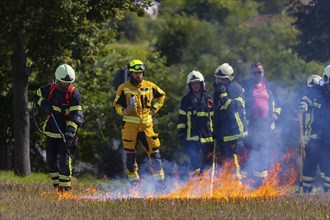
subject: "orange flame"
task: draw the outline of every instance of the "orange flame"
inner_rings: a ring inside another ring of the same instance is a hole
[[[146,192],[137,186],[131,187],[125,191],[119,192],[106,191],[106,192],[97,189],[93,186],[88,187],[87,189],[83,187],[76,187],[76,190],[71,192],[57,193],[57,200],[74,200],[99,201],[119,199],[139,198],[154,199],[194,199],[198,198],[207,199],[228,200],[246,199],[261,198],[270,199],[290,193],[296,180],[297,175],[294,163],[294,150],[284,155],[282,159],[269,170],[269,175],[265,178],[260,186],[255,189],[250,186],[251,180],[243,177],[237,179],[235,166],[234,162],[225,162],[223,166],[216,168],[212,180],[212,168],[211,168],[200,175],[191,175],[188,182],[182,183],[177,177],[174,182],[173,181],[171,192],[155,195],[153,191]],[[48,197],[51,195],[44,192],[43,197]]]

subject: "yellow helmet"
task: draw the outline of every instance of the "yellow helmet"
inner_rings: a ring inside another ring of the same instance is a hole
[[[74,82],[75,78],[75,73],[73,69],[70,65],[66,64],[61,64],[63,65],[58,66],[55,72],[55,76],[56,80],[67,83],[71,83]]]
[[[312,75],[308,77],[307,80],[307,85],[308,87],[312,87],[316,85],[319,85],[320,83],[321,78],[322,80],[321,76],[317,75]]]
[[[140,60],[133,60],[129,63],[128,68],[129,72],[144,72],[146,68],[146,67],[142,61]]]

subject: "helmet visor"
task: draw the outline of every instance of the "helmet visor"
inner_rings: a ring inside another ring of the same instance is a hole
[[[146,67],[144,64],[137,64],[133,66],[130,66],[129,71],[136,72],[141,71],[145,71]]]
[[[74,79],[68,75],[64,76],[66,77],[61,78],[59,79],[63,82],[72,82]]]

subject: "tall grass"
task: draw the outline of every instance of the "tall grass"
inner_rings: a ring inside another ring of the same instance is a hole
[[[77,199],[65,200],[59,200],[59,195],[54,192],[46,174],[33,174],[28,177],[18,177],[10,172],[0,172],[0,219],[330,219],[330,194],[298,195],[293,194],[285,196],[269,199],[264,199],[258,198],[246,200],[245,199],[237,200],[195,199],[159,199],[155,198],[145,199],[132,199],[105,201],[85,201]],[[97,183],[97,180],[84,179],[80,179],[73,182],[75,189],[74,193],[78,194],[85,192],[89,185]]]

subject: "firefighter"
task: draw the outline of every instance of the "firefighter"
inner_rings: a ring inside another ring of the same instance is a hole
[[[330,64],[324,70],[322,79],[313,75],[308,78],[308,86],[314,85],[312,86],[301,99],[299,110],[304,113],[304,133],[305,153],[306,152],[303,169],[303,189],[304,193],[309,193],[312,191],[316,175],[317,166],[318,164],[320,168],[324,191],[328,192],[330,188],[330,146],[329,142],[330,128],[330,85],[329,81],[330,73]]]
[[[205,90],[205,83],[203,75],[198,71],[194,70],[187,75],[187,84],[189,91],[181,100],[177,127],[178,135],[180,142],[183,143],[186,154],[188,155],[190,160],[188,170],[198,175],[205,169],[212,165],[213,139],[212,135],[213,135],[212,119],[213,115],[213,99]]]
[[[47,112],[48,115],[46,120],[42,129],[44,134],[47,136],[46,143],[46,156],[47,164],[53,184],[56,190],[61,192],[71,190],[72,158],[76,144],[77,133],[78,129],[83,123],[83,115],[79,92],[73,84],[75,80],[75,73],[72,67],[66,64],[59,65],[55,72],[55,83],[45,85],[38,89],[35,95],[35,103]]]
[[[245,90],[246,110],[246,120],[247,118],[249,136],[247,139],[247,144],[249,153],[248,160],[249,175],[254,181],[253,186],[258,187],[264,179],[268,176],[268,170],[271,166],[273,145],[275,144],[270,140],[274,139],[274,135],[275,123],[281,112],[277,98],[276,88],[266,81],[264,67],[259,61],[251,65],[250,70],[251,77],[248,79],[241,82],[241,84]]]
[[[241,157],[244,152],[244,139],[248,134],[246,126],[245,109],[244,91],[241,86],[234,79],[234,70],[228,63],[224,63],[216,68],[214,75],[216,80],[215,86],[214,105],[214,136],[218,142],[222,161],[230,160],[234,160],[236,168],[236,177],[241,181],[242,179],[241,172],[241,165],[239,162],[239,157]]]
[[[146,67],[142,61],[138,60],[132,60],[127,67],[131,78],[119,86],[113,104],[116,113],[123,116],[124,125],[122,131],[122,140],[126,158],[126,170],[129,181],[133,184],[138,183],[140,179],[138,169],[136,150],[137,141],[141,142],[150,161],[150,167],[154,180],[161,182],[164,181],[164,171],[162,166],[160,150],[160,142],[157,133],[154,132],[152,116],[156,114],[163,105],[165,98],[165,92],[155,84],[149,81],[143,79]]]

